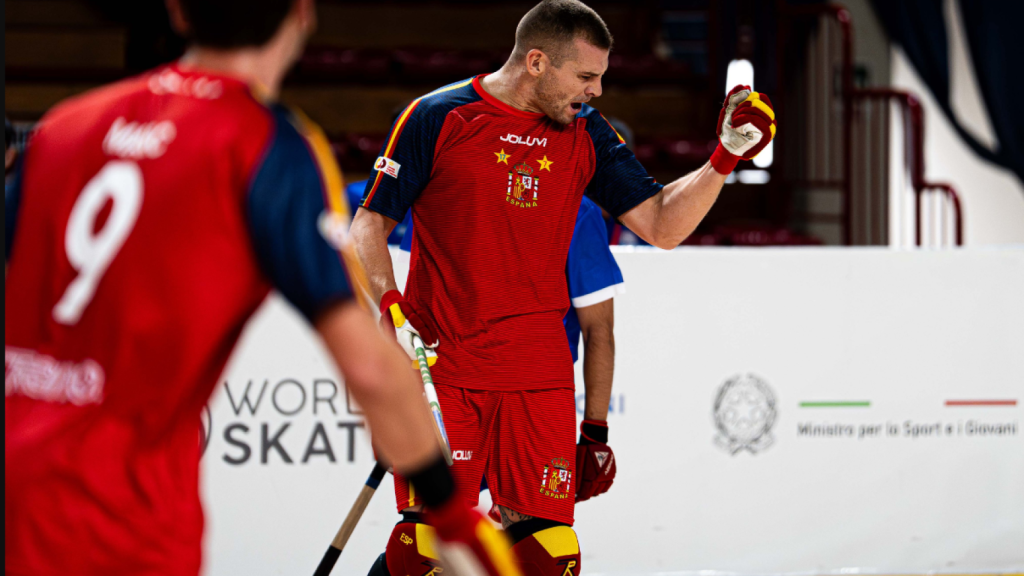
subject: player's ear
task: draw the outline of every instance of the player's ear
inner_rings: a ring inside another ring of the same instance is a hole
[[[528,73],[535,77],[540,76],[550,64],[550,60],[545,53],[538,49],[531,49],[526,56],[526,65]]]
[[[181,36],[187,38],[189,34],[190,27],[179,0],[165,0],[165,4],[168,11],[171,24],[175,32]]]

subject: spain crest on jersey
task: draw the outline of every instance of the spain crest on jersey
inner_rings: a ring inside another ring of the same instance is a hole
[[[533,168],[525,163],[519,163],[514,165],[508,176],[508,184],[506,201],[518,207],[536,207],[538,198],[539,178],[533,175]]]
[[[569,464],[567,460],[563,458],[554,458],[544,469],[540,491],[544,495],[559,499],[564,499],[574,495],[575,488],[572,479],[572,472],[569,468]]]

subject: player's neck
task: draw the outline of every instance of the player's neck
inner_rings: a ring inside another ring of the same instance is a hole
[[[202,47],[191,47],[178,62],[182,69],[198,69],[234,77],[250,85],[260,96],[274,100],[278,98],[282,80],[288,68],[282,64],[282,58],[272,50],[261,48],[219,50]]]
[[[522,71],[511,69],[506,65],[496,72],[488,75],[481,80],[481,86],[487,93],[504,103],[516,109],[528,112],[539,113],[544,112],[539,107],[533,104],[533,90],[529,75]]]

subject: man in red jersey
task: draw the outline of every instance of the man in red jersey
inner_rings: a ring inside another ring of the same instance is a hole
[[[454,494],[454,483],[435,442],[420,383],[400,350],[379,335],[372,317],[357,303],[357,283],[363,272],[345,237],[348,221],[340,176],[320,129],[274,102],[284,75],[300,53],[316,22],[312,0],[171,0],[172,19],[194,42],[180,62],[63,102],[45,117],[26,155],[20,185],[4,204],[17,216],[6,237],[10,267],[5,296],[5,573],[23,575],[74,574],[198,574],[203,521],[198,490],[198,417],[242,329],[272,287],[278,289],[319,332],[351,391],[364,408],[378,448],[432,506],[441,539],[437,548],[455,558],[448,566],[467,574],[519,574],[498,532]]]
[[[613,39],[596,12],[575,0],[545,0],[528,12],[518,25],[514,52],[500,71],[447,86],[414,101],[395,123],[369,182],[351,231],[383,313],[407,319],[396,331],[404,347],[415,332],[438,353],[433,373],[452,449],[463,457],[452,466],[461,494],[475,503],[481,476],[485,478],[527,574],[579,574],[580,558],[578,543],[572,528],[577,468],[572,360],[564,341],[563,317],[569,305],[564,271],[573,225],[584,193],[650,243],[670,250],[692,232],[716,200],[726,178],[740,158],[753,158],[774,136],[774,116],[767,98],[740,86],[729,94],[719,120],[720,145],[706,166],[665,186],[650,178],[605,119],[585,102],[599,95]],[[396,479],[397,508],[405,514],[389,541],[386,557],[392,575],[419,561],[412,547],[401,544],[417,525],[424,502],[400,477]],[[385,238],[411,206],[414,226],[406,294],[397,291]],[[582,440],[607,443],[607,425],[587,420]]]

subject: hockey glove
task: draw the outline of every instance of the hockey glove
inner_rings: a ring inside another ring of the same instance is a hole
[[[412,344],[412,336],[417,334],[423,342],[429,367],[437,362],[437,356],[434,350],[439,344],[436,328],[432,320],[424,311],[418,311],[396,290],[391,290],[383,294],[380,305],[382,329],[396,335],[399,343],[413,360],[413,367],[417,369],[415,349]]]
[[[764,94],[752,91],[749,86],[738,85],[731,90],[725,100],[718,120],[717,129],[720,142],[710,159],[713,169],[722,174],[732,173],[740,159],[750,160],[762,151],[774,137],[776,132],[775,114],[769,98]]]
[[[580,502],[607,492],[614,480],[616,469],[615,457],[607,442],[608,427],[606,421],[584,420],[580,427],[581,432],[576,454],[577,479],[576,484],[576,502]]]
[[[446,573],[470,576],[522,576],[508,538],[475,509],[470,509],[461,496],[454,495],[437,507],[427,507],[425,517],[428,523],[435,528],[438,538],[436,550]]]

